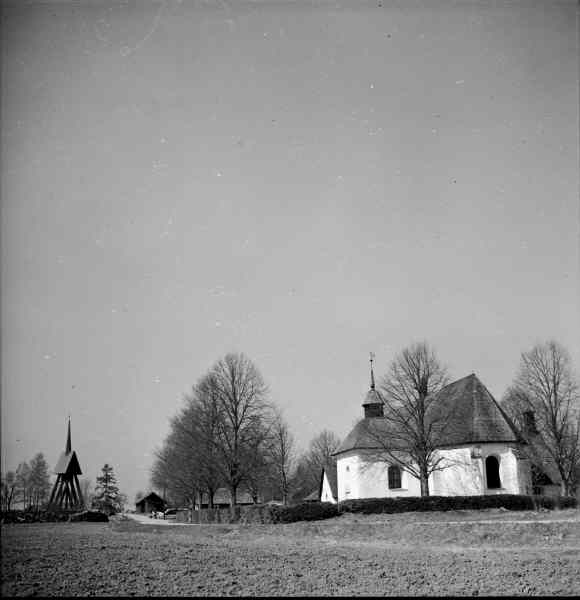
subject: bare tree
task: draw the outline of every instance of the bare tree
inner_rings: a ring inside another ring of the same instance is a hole
[[[163,494],[164,500],[169,500],[179,505],[187,504],[193,509],[198,495],[201,491],[201,485],[199,477],[199,470],[194,447],[184,442],[183,434],[172,429],[160,449],[154,452],[154,462],[151,469],[151,485]]]
[[[502,405],[524,432],[526,428],[525,420],[527,412],[533,411],[538,432],[542,437],[559,472],[562,480],[562,492],[569,495],[573,492],[580,460],[579,438],[580,434],[580,397],[578,381],[574,374],[569,354],[558,342],[552,340],[534,346],[531,350],[522,354],[518,372],[514,381],[502,401]]]
[[[93,489],[91,480],[87,478],[81,478],[79,481],[79,485],[81,492],[83,498],[86,506],[90,506],[92,502],[92,489]]]
[[[49,468],[43,454],[39,452],[30,460],[30,470],[29,485],[30,483],[29,498],[34,510],[38,510],[46,500],[50,491],[50,485]]]
[[[213,507],[215,493],[224,480],[223,469],[219,447],[217,443],[221,417],[218,396],[217,384],[209,373],[200,378],[194,387],[192,396],[188,398],[189,405],[187,413],[189,418],[189,427],[184,429],[188,432],[190,441],[197,454],[198,474],[201,487],[207,491],[209,507]]]
[[[441,364],[432,348],[424,341],[405,348],[391,363],[387,373],[381,378],[379,398],[383,401],[384,419],[365,419],[364,426],[366,433],[372,440],[377,449],[369,453],[375,461],[379,460],[398,466],[420,481],[421,496],[429,496],[429,476],[434,472],[446,468],[451,465],[439,455],[437,451],[449,416],[431,408],[433,394],[445,386],[449,380],[446,368]]]
[[[289,429],[280,411],[276,411],[271,430],[271,439],[269,453],[274,473],[275,481],[282,496],[282,500],[284,505],[288,503],[290,484],[290,474],[293,466],[295,455],[295,445],[294,438]]]
[[[25,461],[19,464],[16,470],[15,475],[16,482],[15,491],[16,492],[15,501],[22,503],[22,507],[26,510],[30,501],[31,470],[29,464]]]
[[[270,408],[266,400],[267,388],[260,373],[254,364],[243,354],[229,354],[217,361],[212,368],[210,374],[218,408],[219,420],[216,439],[216,446],[220,454],[225,482],[230,491],[232,505],[237,504],[237,492],[241,483],[245,481],[260,460],[269,436],[269,431],[267,425]]]
[[[1,510],[10,512],[14,496],[15,489],[17,484],[16,475],[14,471],[9,471],[2,475],[1,486]]]
[[[327,465],[336,463],[333,453],[337,450],[340,445],[340,439],[331,431],[325,429],[312,439],[306,452],[301,455],[298,459],[291,480],[294,491],[293,496],[295,500],[301,499],[314,490],[318,489],[322,469]]]

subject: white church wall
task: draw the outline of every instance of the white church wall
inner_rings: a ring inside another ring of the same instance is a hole
[[[338,481],[338,501],[350,499],[407,496],[420,496],[420,485],[418,480],[407,472],[401,471],[401,488],[389,489],[388,484],[388,464],[384,462],[378,462],[372,461],[372,456],[355,450],[339,456],[337,461]]]
[[[430,494],[446,496],[461,495],[508,494],[528,493],[529,484],[526,467],[516,456],[512,448],[505,444],[484,443],[477,445],[477,452],[472,445],[455,448],[439,450],[439,456],[443,457],[448,466],[444,470],[434,472],[429,479]],[[420,496],[420,481],[407,472],[402,471],[401,489],[388,489],[388,463],[373,461],[371,454],[356,450],[339,455],[337,463],[338,483],[338,500],[380,497]],[[489,488],[486,480],[485,459],[489,456],[495,456],[499,462],[500,488]],[[479,452],[478,458],[473,456]]]
[[[336,499],[333,496],[331,488],[326,475],[328,474],[324,473],[322,489],[321,494],[321,499],[320,497],[321,502],[329,502],[335,504],[337,503]]]
[[[526,481],[522,481],[522,469],[512,449],[504,444],[484,443],[474,446],[466,446],[458,448],[438,450],[440,455],[448,466],[444,470],[434,473],[432,490],[431,495],[456,495],[511,494],[526,493]],[[487,480],[485,463],[487,456],[495,456],[498,460],[499,464],[500,488],[489,488]],[[481,455],[473,458],[474,447],[478,449],[476,453]]]
[[[465,495],[480,495],[484,493],[484,476],[481,465],[481,459],[471,459],[471,447],[438,450],[438,457],[442,458],[441,466],[445,469],[433,473],[433,484],[430,488],[430,494],[442,496]]]

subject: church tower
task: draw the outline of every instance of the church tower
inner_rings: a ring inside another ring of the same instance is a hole
[[[375,382],[373,369],[374,353],[370,353],[370,363],[371,367],[370,372],[371,379],[370,380],[370,388],[362,405],[364,410],[364,418],[380,417],[384,417],[384,410],[383,401],[379,393],[375,388]]]

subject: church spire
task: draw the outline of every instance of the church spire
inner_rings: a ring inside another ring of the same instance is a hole
[[[370,389],[367,393],[365,400],[363,403],[364,413],[364,418],[379,417],[383,417],[384,413],[383,402],[379,392],[375,388],[375,382],[373,366],[375,355],[372,351],[370,354]]]
[[[70,453],[72,449],[71,440],[71,430],[70,417],[69,415],[68,422],[68,429],[66,445],[65,449],[65,453],[68,454]]]

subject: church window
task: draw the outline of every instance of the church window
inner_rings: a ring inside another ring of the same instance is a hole
[[[492,489],[496,489],[501,488],[501,484],[499,468],[499,461],[497,457],[493,456],[488,456],[485,461],[486,478],[487,484],[487,488]]]
[[[388,471],[388,485],[389,489],[401,489],[401,469],[397,466],[389,466]]]

